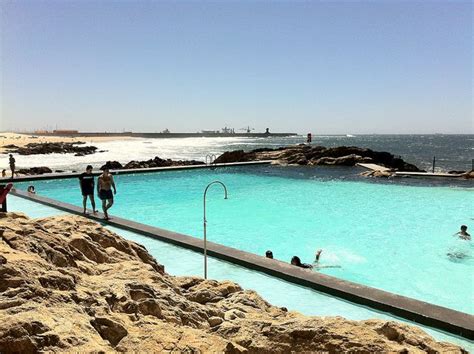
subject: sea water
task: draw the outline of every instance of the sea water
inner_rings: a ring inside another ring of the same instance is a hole
[[[196,138],[146,139],[138,138],[101,142],[92,142],[85,138],[77,138],[89,144],[98,147],[98,152],[92,155],[78,156],[59,154],[16,156],[17,168],[27,168],[41,166],[47,166],[55,170],[83,170],[87,164],[92,164],[97,169],[107,161],[118,161],[125,164],[132,160],[147,160],[155,157],[166,158],[204,161],[207,154],[221,154],[226,151],[237,150],[241,149],[247,151],[259,148],[273,148],[306,142],[306,136],[295,136],[293,137],[279,137],[257,138],[246,137]],[[474,135],[349,135],[315,135],[313,139],[313,145],[322,145],[328,147],[343,146],[356,146],[381,151],[387,151],[395,155],[400,155],[406,161],[414,164],[423,169],[431,170],[434,156],[436,158],[435,171],[466,170],[471,168],[474,150]],[[8,155],[0,160],[8,170]],[[44,141],[48,139],[42,137],[37,141]]]
[[[221,168],[214,170],[179,171],[116,176],[118,192],[111,214],[147,224],[203,238],[203,191],[210,181],[221,180],[227,187],[229,199],[225,200],[223,188],[217,184],[210,188],[207,197],[208,240],[263,256],[266,250],[272,250],[275,258],[286,261],[296,254],[303,262],[312,263],[316,249],[322,249],[320,272],[344,279],[469,313],[474,315],[474,261],[472,241],[461,240],[454,235],[463,223],[474,230],[474,189],[464,186],[431,186],[419,182],[411,184],[367,182],[349,178],[332,178],[354,169],[332,169],[305,167],[300,168],[263,166],[259,167]],[[39,194],[77,205],[82,205],[77,179],[34,182]]]

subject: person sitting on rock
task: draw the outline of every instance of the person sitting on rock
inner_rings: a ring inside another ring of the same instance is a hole
[[[313,267],[312,265],[304,263],[303,264],[298,256],[293,256],[291,260],[291,264],[301,268],[310,269],[314,268]]]
[[[459,236],[460,239],[467,240],[471,240],[471,236],[467,231],[467,227],[466,225],[462,225],[459,232],[456,233],[455,236]]]
[[[265,254],[266,255],[266,259],[267,258],[273,259],[273,254],[271,250],[267,250]]]

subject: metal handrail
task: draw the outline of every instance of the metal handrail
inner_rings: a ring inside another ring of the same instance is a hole
[[[228,199],[226,186],[221,182],[216,180],[208,184],[206,188],[205,189],[203,197],[203,215],[204,237],[204,278],[207,279],[207,228],[206,209],[206,195],[209,188],[214,184],[221,184],[224,189],[225,194],[224,199]]]
[[[216,167],[216,162],[217,156],[214,154],[208,154],[205,159],[205,163],[207,166],[211,166],[211,169],[215,169]],[[209,161],[208,163],[208,159],[209,157]]]

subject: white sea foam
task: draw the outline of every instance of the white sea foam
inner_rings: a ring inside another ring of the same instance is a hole
[[[16,156],[17,168],[24,168],[38,166],[48,166],[54,170],[61,169],[67,170],[74,169],[83,169],[87,164],[91,164],[97,168],[107,161],[118,161],[122,163],[126,163],[132,160],[147,160],[155,157],[187,160],[192,159],[204,161],[207,154],[220,154],[229,149],[229,146],[245,145],[251,141],[253,145],[258,144],[255,140],[243,137],[228,138],[182,138],[160,139],[142,139],[142,138],[101,142],[93,142],[84,140],[87,144],[96,146],[100,152],[91,155],[81,156],[74,156],[70,154],[21,155]],[[8,162],[7,155],[2,158],[3,165],[7,166]]]

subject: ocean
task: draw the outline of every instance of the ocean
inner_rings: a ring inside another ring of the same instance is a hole
[[[47,166],[55,170],[83,170],[87,164],[91,164],[98,168],[107,161],[118,161],[124,164],[132,160],[146,160],[155,157],[187,160],[191,159],[204,161],[207,154],[213,154],[218,155],[226,151],[243,149],[247,151],[252,149],[268,147],[273,148],[306,142],[306,136],[289,137],[249,138],[244,137],[220,138],[186,138],[152,139],[136,138],[127,140],[103,142],[90,142],[86,138],[81,140],[91,145],[97,146],[99,150],[104,151],[92,155],[77,157],[70,154],[60,154],[16,156],[17,168],[25,168],[43,166]],[[422,169],[431,170],[433,157],[437,157],[435,171],[441,172],[455,170],[470,170],[474,156],[474,135],[438,135],[329,135],[313,136],[313,145],[320,145],[330,147],[346,145],[368,148],[379,151],[386,151],[395,155],[399,155],[406,161],[414,164]],[[3,156],[2,163],[6,168],[8,164],[7,154]]]

